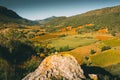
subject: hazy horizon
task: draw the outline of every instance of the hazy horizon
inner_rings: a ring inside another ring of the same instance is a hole
[[[113,0],[115,1],[111,0],[73,0],[75,1],[71,0],[57,0],[59,1],[53,0],[22,0],[18,1],[14,0],[9,1],[7,0],[0,0],[0,5],[3,6],[4,6],[14,11],[18,14],[24,18],[32,20],[39,20],[47,18],[53,16],[57,16],[55,17],[62,16],[67,16],[67,17],[79,14],[84,13],[91,10],[100,9],[102,8],[115,6],[120,5],[120,0]]]

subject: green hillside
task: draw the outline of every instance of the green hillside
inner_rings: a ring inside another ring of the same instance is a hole
[[[81,14],[74,16],[66,18],[61,20],[61,19],[56,20],[58,21],[51,20],[49,23],[45,24],[45,28],[47,24],[48,25],[50,25],[48,26],[53,28],[54,26],[61,27],[68,27],[66,26],[78,27],[78,26],[87,24],[91,23],[97,25],[96,27],[101,28],[99,29],[103,28],[108,27],[108,29],[112,32],[118,32],[120,31],[119,27],[120,29],[120,6],[116,6],[114,7],[110,7],[96,10],[90,11],[86,13]],[[54,25],[53,23],[54,21]]]

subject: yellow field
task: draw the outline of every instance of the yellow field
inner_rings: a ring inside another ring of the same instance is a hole
[[[77,48],[73,50],[66,52],[61,52],[62,54],[67,53],[72,55],[76,58],[80,65],[82,62],[83,57],[92,55],[90,53],[91,49],[95,50],[97,54],[98,53],[101,52],[100,49],[95,45],[97,44],[91,44],[91,45],[80,47]]]

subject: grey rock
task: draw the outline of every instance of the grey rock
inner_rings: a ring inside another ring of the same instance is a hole
[[[57,78],[61,78],[61,80],[67,80],[65,79],[70,80],[83,80],[81,79],[85,78],[83,74],[83,71],[77,61],[74,57],[68,54],[56,54],[58,55],[53,55],[45,58],[38,68],[33,72],[28,74],[25,78],[21,79],[24,80],[52,80],[52,78],[59,79]]]

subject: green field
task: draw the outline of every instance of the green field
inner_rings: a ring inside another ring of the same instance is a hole
[[[72,49],[82,46],[88,45],[97,41],[96,39],[90,38],[81,37],[80,35],[76,35],[72,36],[69,36],[58,38],[51,40],[49,45],[56,48],[57,49],[61,49],[59,48],[69,46],[70,49]]]
[[[106,66],[107,66],[118,63],[120,62],[120,50],[107,50],[107,51],[97,54],[94,55],[90,57],[91,59],[91,61],[94,65],[99,66],[103,66],[101,67]]]
[[[112,47],[115,47],[120,46],[120,38],[113,38],[115,39],[104,40],[103,43]]]

